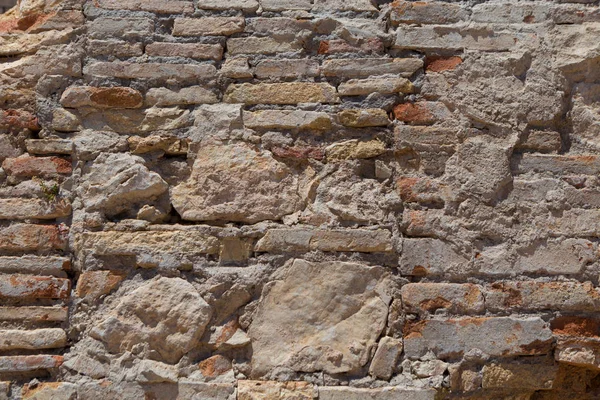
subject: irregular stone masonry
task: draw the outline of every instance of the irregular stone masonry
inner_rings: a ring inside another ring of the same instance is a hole
[[[600,399],[600,266],[598,240],[600,233],[600,7],[594,0],[483,0],[479,1],[331,0],[24,0],[0,17],[0,313],[0,400],[15,399],[392,400],[490,399],[535,400]]]

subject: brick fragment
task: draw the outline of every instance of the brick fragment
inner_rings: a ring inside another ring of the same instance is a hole
[[[55,157],[32,157],[28,155],[24,155],[17,158],[6,158],[2,164],[2,167],[8,175],[19,177],[56,177],[60,175],[67,175],[72,173],[72,167],[71,162],[63,158]]]
[[[143,53],[143,47],[142,43],[131,43],[126,41],[106,40],[89,40],[89,45],[86,52],[91,56],[111,55],[115,57],[130,57],[141,56]]]
[[[447,107],[442,102],[435,102],[423,101],[425,102],[405,103],[395,106],[393,112],[396,119],[412,125],[431,125],[449,118],[451,115]]]
[[[432,72],[437,73],[450,70],[453,70],[459,65],[463,62],[462,58],[457,56],[454,56],[445,58],[441,57],[437,57],[428,59],[426,65],[426,72],[430,73]]]
[[[148,18],[100,17],[88,23],[87,26],[90,37],[97,39],[104,39],[112,36],[125,38],[149,36],[154,32],[154,21]]]
[[[25,321],[37,323],[46,322],[63,322],[67,320],[68,314],[68,308],[64,307],[48,307],[26,306],[19,307],[0,307],[0,321]]]
[[[70,293],[70,280],[61,278],[35,276],[27,275],[0,275],[0,298],[27,299],[64,299],[69,297]]]
[[[355,128],[359,128],[381,126],[387,126],[390,122],[387,112],[382,109],[350,109],[342,111],[337,114],[339,120],[342,125]]]
[[[146,54],[151,56],[172,57],[184,57],[198,59],[222,60],[223,50],[221,45],[215,44],[185,43],[153,42],[155,43],[148,44],[145,49]]]
[[[225,357],[221,355],[216,355],[206,359],[199,363],[198,367],[201,372],[203,376],[213,378],[217,377],[226,373],[231,370],[232,366],[230,360]]]
[[[205,17],[201,18],[179,18],[175,19],[173,30],[173,36],[198,36],[207,35],[226,36],[243,31],[245,26],[245,22],[244,18],[236,17]]]
[[[108,294],[118,286],[125,278],[125,274],[111,271],[86,271],[81,274],[78,280],[76,288],[76,294],[78,297],[87,299],[92,301],[104,295]]]
[[[64,330],[59,328],[45,328],[47,329],[23,330],[0,330],[0,351],[23,350],[36,350],[57,348],[61,348],[65,346],[67,342],[66,334]]]
[[[319,43],[318,54],[329,54],[352,53],[364,53],[374,55],[383,54],[385,50],[383,42],[378,38],[371,38],[357,44],[352,44],[347,41],[342,39],[324,40]]]
[[[407,312],[416,313],[434,313],[439,309],[443,309],[455,314],[475,314],[483,312],[484,308],[484,298],[480,286],[472,284],[432,283],[412,283],[402,286],[401,293],[403,305]]]
[[[282,147],[273,147],[271,150],[274,156],[281,158],[286,158],[300,160],[309,160],[307,159],[323,160],[325,156],[325,151],[319,147],[309,146],[286,146]]]
[[[594,318],[590,318],[577,316],[561,316],[563,317],[558,317],[552,320],[550,326],[554,335],[567,336],[593,338],[600,338],[600,320]]]
[[[326,83],[313,83],[295,82],[293,83],[276,83],[270,84],[266,83],[256,84],[233,84],[228,87],[224,97],[224,102],[231,103],[243,103],[248,105],[255,104],[286,104],[309,103],[335,103],[340,102],[334,87]]]
[[[15,373],[58,368],[63,362],[63,357],[54,355],[30,355],[28,356],[6,356],[0,357],[0,373]]]
[[[35,115],[27,111],[14,109],[7,110],[2,110],[0,113],[0,128],[10,130],[15,130],[27,129],[37,131],[41,129],[41,127],[37,118]]]
[[[15,252],[34,251],[65,250],[68,244],[66,236],[60,231],[58,226],[51,225],[15,224],[0,230],[0,250],[10,252]]]
[[[364,58],[362,59],[331,59],[324,62],[322,68],[322,72],[324,76],[329,76],[351,78],[365,78],[371,76],[390,74],[399,74],[404,77],[409,77],[423,66],[423,61],[417,58]]]
[[[86,86],[81,87],[69,87],[63,94],[60,101],[64,107],[77,108],[86,106],[100,108],[138,108],[142,106],[143,102],[143,98],[140,92],[134,89],[127,87],[119,87],[101,88]]]
[[[485,353],[494,356],[542,355],[550,352],[552,344],[552,335],[548,325],[539,317],[522,318],[504,317],[496,317],[492,318],[472,318],[441,320],[426,320],[406,325],[404,333],[404,349],[406,357],[419,358],[431,351],[439,358],[443,359],[452,358],[460,358],[466,352],[473,349],[479,349]]]

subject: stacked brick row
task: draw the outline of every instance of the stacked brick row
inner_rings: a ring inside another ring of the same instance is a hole
[[[369,0],[25,0],[1,18],[0,113],[0,399],[379,399],[593,399],[600,396],[600,346],[598,237],[600,233],[599,62],[600,13],[595,2],[540,1],[428,2]]]

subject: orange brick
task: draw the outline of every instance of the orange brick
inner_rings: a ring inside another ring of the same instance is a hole
[[[32,157],[28,155],[25,155],[17,158],[8,158],[2,163],[2,167],[8,175],[19,177],[27,177],[31,178],[36,176],[51,177],[70,174],[72,173],[72,166],[70,161],[59,157]]]
[[[29,299],[64,299],[69,297],[70,291],[70,280],[61,278],[33,276],[29,275],[2,275],[0,278],[0,298]]]
[[[67,239],[61,230],[59,226],[55,225],[15,224],[0,230],[0,251],[18,252],[42,250],[65,250],[67,246]]]

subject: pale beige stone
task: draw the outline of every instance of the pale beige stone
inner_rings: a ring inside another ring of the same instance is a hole
[[[350,127],[359,128],[381,126],[387,126],[390,122],[387,112],[382,109],[350,109],[342,111],[337,114],[339,120],[342,125]]]
[[[317,392],[313,385],[307,382],[299,381],[280,382],[274,381],[262,381],[238,380],[238,400],[271,400],[282,399],[309,400],[317,398]]]
[[[353,140],[332,144],[326,148],[326,154],[328,161],[337,161],[351,159],[366,159],[376,157],[382,154],[386,151],[384,143],[378,140],[366,141]]]
[[[37,350],[59,348],[63,347],[67,344],[67,339],[65,331],[59,328],[48,328],[44,329],[24,330],[0,330],[0,351],[23,350]]]
[[[247,333],[252,340],[252,377],[260,377],[277,367],[286,367],[294,371],[339,373],[356,371],[368,362],[370,352],[385,325],[390,298],[382,292],[386,274],[384,268],[339,262],[313,263],[295,259],[282,276],[268,286],[268,290],[264,291],[256,314]]]
[[[402,78],[372,78],[370,79],[351,79],[340,84],[338,88],[338,91],[341,96],[355,96],[368,95],[372,93],[380,93],[385,94],[400,93],[409,94],[414,92],[414,86],[408,79]]]
[[[331,119],[327,113],[310,111],[292,110],[266,110],[254,112],[243,112],[244,125],[249,128],[254,129],[289,129],[312,130],[326,130],[331,129],[332,125]]]
[[[288,104],[320,102],[325,103],[335,103],[340,102],[334,87],[326,83],[310,83],[296,82],[294,83],[272,83],[230,85],[227,89],[224,98],[224,102],[230,103],[259,104],[263,103],[272,104]]]

